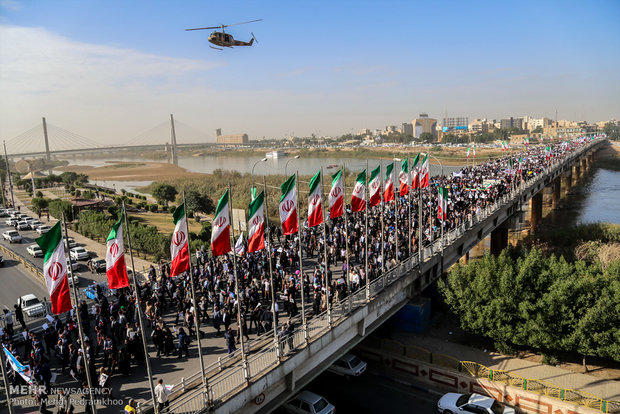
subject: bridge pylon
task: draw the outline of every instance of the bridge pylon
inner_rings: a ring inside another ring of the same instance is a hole
[[[173,114],[170,114],[171,124],[171,134],[172,156],[172,161],[173,165],[178,166],[177,147],[175,130]]]
[[[46,119],[47,118],[43,117],[42,120],[44,136],[45,146],[46,156],[46,160],[50,162],[50,155],[49,144],[47,128]]]

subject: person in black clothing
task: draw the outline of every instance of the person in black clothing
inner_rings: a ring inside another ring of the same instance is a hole
[[[21,305],[17,304],[14,305],[15,311],[15,317],[22,327],[23,332],[27,329]]]

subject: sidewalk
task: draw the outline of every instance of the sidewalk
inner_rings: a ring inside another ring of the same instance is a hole
[[[543,380],[562,388],[585,391],[603,399],[620,401],[620,381],[608,380],[585,374],[581,374],[555,367],[485,351],[453,343],[437,338],[433,338],[420,334],[414,334],[393,329],[392,338],[407,346],[415,346],[424,348],[434,353],[445,354],[462,361],[470,361],[482,364],[492,369],[508,370],[524,378]]]

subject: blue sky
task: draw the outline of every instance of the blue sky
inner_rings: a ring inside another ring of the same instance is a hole
[[[30,1],[0,0],[0,138],[8,140],[34,127],[44,115],[50,123],[102,143],[124,143],[167,120],[171,112],[181,122],[212,137],[215,127],[227,133],[247,132],[251,138],[338,134],[412,121],[421,111],[435,117],[458,116],[497,118],[528,115],[554,117],[556,108],[561,119],[603,120],[620,117],[620,1],[424,1],[178,1]],[[249,40],[253,31],[259,42],[255,47],[219,51],[208,48],[208,31],[187,32],[183,29],[233,23],[262,18],[262,22],[227,28],[239,40]]]

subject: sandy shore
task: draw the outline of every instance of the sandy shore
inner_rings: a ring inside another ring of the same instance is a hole
[[[190,172],[183,168],[168,163],[150,162],[138,162],[134,163],[128,162],[117,162],[111,161],[110,164],[102,167],[94,167],[78,165],[71,165],[64,167],[56,168],[59,170],[87,174],[91,180],[128,181],[155,181],[172,178],[187,177],[198,177],[206,174]]]

